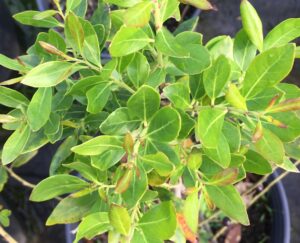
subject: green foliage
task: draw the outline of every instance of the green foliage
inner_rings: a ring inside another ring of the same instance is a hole
[[[20,77],[0,83],[0,104],[8,109],[7,114],[0,114],[0,121],[11,134],[3,146],[0,169],[0,192],[7,181],[10,170],[26,163],[46,144],[59,142],[59,146],[52,159],[49,171],[50,176],[36,185],[29,199],[39,202],[64,196],[47,220],[46,225],[74,223],[79,222],[75,243],[84,238],[91,239],[102,234],[107,234],[110,242],[161,243],[167,240],[182,242],[188,240],[194,243],[199,234],[199,213],[206,217],[216,207],[233,220],[245,225],[249,224],[245,203],[235,186],[246,178],[246,172],[266,176],[278,167],[291,172],[299,172],[291,159],[299,159],[299,128],[300,90],[297,86],[280,83],[290,72],[299,48],[289,42],[300,36],[298,19],[289,19],[279,24],[263,39],[262,24],[256,11],[247,0],[241,2],[241,15],[243,28],[233,39],[229,36],[217,36],[203,46],[202,35],[193,31],[199,18],[193,18],[181,23],[175,31],[171,33],[163,24],[170,18],[180,19],[179,3],[185,3],[204,9],[214,9],[207,0],[160,0],[156,1],[130,0],[101,0],[91,18],[86,18],[87,1],[77,0],[66,0],[66,9],[48,10],[43,12],[29,11],[14,15],[16,20],[23,24],[52,29],[38,35],[36,41],[24,56],[14,60],[0,54],[0,65],[19,72]],[[4,226],[8,225],[8,211],[2,210],[0,214],[0,223]],[[20,82],[19,87],[27,87],[25,94],[11,88],[3,87]]]

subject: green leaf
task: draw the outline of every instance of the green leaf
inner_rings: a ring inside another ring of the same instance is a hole
[[[35,19],[36,14],[37,15],[41,13],[39,11],[35,11],[29,10],[31,11],[26,11],[19,13],[15,14],[13,17],[14,19],[22,24],[27,25],[32,25],[30,26],[49,28],[56,27],[61,26],[61,25],[58,20],[51,16],[39,20]]]
[[[293,40],[299,37],[300,37],[300,18],[292,18],[285,20],[279,24],[269,32],[265,38],[264,43],[264,51],[273,47],[277,47],[288,43]]]
[[[278,83],[284,79],[289,73],[293,65],[295,53],[295,46],[292,44],[288,44],[277,48],[273,48],[266,51],[257,56],[250,65],[246,72],[241,91],[241,93],[245,98],[249,98],[254,96],[265,89],[274,85]]]
[[[197,8],[204,10],[213,10],[214,8],[208,0],[179,0],[182,2],[186,4],[189,4]]]
[[[185,112],[181,110],[178,110],[179,114],[180,114],[181,122],[181,128],[178,137],[178,139],[183,139],[188,137],[191,133],[195,126],[195,122],[196,123],[192,117],[188,114]]]
[[[197,137],[206,148],[213,148],[217,147],[221,135],[224,119],[226,112],[225,110],[210,108],[204,108],[206,109],[201,109],[198,114],[198,121],[196,127],[196,135]]]
[[[235,84],[231,83],[228,88],[225,95],[225,99],[230,105],[234,107],[242,110],[247,111],[247,107],[246,100],[241,94],[239,90]]]
[[[173,171],[174,167],[167,156],[163,153],[161,152],[159,152],[155,154],[149,154],[142,157],[140,159],[147,167],[150,167],[156,170],[159,175],[164,176],[169,176],[172,171]]]
[[[72,136],[68,136],[60,145],[52,158],[49,171],[49,174],[52,175],[56,174],[60,167],[62,163],[66,159],[72,154],[71,148],[77,144],[77,139],[74,135]]]
[[[229,145],[231,153],[232,152],[237,152],[240,150],[241,142],[241,134],[240,129],[237,125],[233,125],[232,123],[225,121],[223,125],[222,133],[224,134]]]
[[[261,154],[266,160],[271,161],[277,164],[282,164],[283,162],[285,152],[284,151],[284,147],[282,141],[274,134],[270,131],[266,129],[264,129],[263,137],[255,143],[255,147],[257,152]]]
[[[126,191],[122,193],[122,197],[125,203],[127,208],[131,209],[137,205],[143,197],[146,192],[148,188],[148,182],[147,175],[143,167],[139,162],[138,165],[137,170],[134,171],[133,174],[130,184]]]
[[[30,196],[30,200],[32,201],[39,202],[45,201],[53,198],[57,196],[73,192],[81,190],[88,187],[89,185],[90,184],[74,176],[65,174],[61,174],[63,175],[59,175],[51,176],[43,180],[38,184],[35,187],[32,192]]]
[[[123,150],[122,141],[119,137],[113,136],[109,136],[103,135],[105,136],[99,136],[92,139],[80,145],[73,147],[71,150],[75,153],[82,155],[98,155],[108,150]]]
[[[128,76],[130,80],[134,85],[137,89],[138,88],[147,81],[148,75],[149,77],[150,67],[146,57],[141,53],[136,53],[133,59],[129,64],[127,67],[127,70]]]
[[[137,128],[137,127],[140,122],[141,121],[137,119],[133,119],[129,114],[129,112],[128,108],[122,107],[117,109],[109,115],[105,121],[101,124],[100,128],[101,132],[105,134],[118,135],[122,135]]]
[[[203,35],[201,33],[190,31],[186,31],[182,32],[178,33],[175,38],[178,43],[183,46],[188,45],[186,44],[191,44],[202,45]]]
[[[96,236],[102,234],[111,229],[111,226],[107,212],[98,212],[89,215],[83,218],[81,223],[79,224],[76,235],[76,238],[74,242],[77,243],[80,239],[85,238],[91,240]]]
[[[22,94],[12,89],[0,86],[0,104],[5,106],[13,108],[17,108],[21,106],[26,106],[29,104],[29,100]]]
[[[73,170],[75,170],[79,172],[81,176],[82,176],[88,180],[92,181],[93,182],[98,182],[98,175],[97,170],[96,170],[92,167],[86,163],[80,162],[75,162],[71,163],[65,164],[63,166]]]
[[[265,159],[259,154],[251,150],[250,150],[244,155],[246,156],[246,160],[243,164],[244,167],[247,172],[254,173],[260,175],[266,175],[272,173],[272,168],[268,161]]]
[[[197,74],[199,75],[194,75],[190,76],[189,84],[192,97],[197,100],[204,96],[205,95],[205,91],[203,82],[203,78],[202,74]]]
[[[91,212],[91,209],[96,202],[98,199],[99,201],[99,196],[98,192],[94,192],[94,193],[79,197],[71,198],[73,197],[67,197],[60,201],[47,220],[46,223],[47,226],[51,226],[57,224],[65,224],[74,223],[79,221],[84,217]]]
[[[240,7],[242,21],[243,27],[249,38],[256,47],[261,51],[263,50],[263,30],[262,23],[255,9],[250,3],[248,0],[242,0]]]
[[[178,10],[179,4],[178,0],[159,0],[160,6],[160,15],[162,23],[164,22],[171,17],[175,15],[176,11]]]
[[[92,166],[102,171],[106,171],[120,161],[125,154],[125,151],[121,150],[108,150],[96,156],[91,156],[91,162]]]
[[[55,86],[65,80],[75,72],[81,69],[82,67],[77,64],[69,63],[70,62],[56,61],[50,61],[52,62],[47,62],[37,66],[28,72],[24,79],[23,79],[21,83],[25,84],[25,85],[38,88],[41,87],[50,87]]]
[[[138,227],[136,227],[134,233],[133,237],[131,241],[131,243],[162,243],[165,242],[159,239],[154,235],[147,235]]]
[[[146,25],[149,21],[150,20],[151,12],[153,7],[153,3],[150,1],[145,1],[140,3],[139,3],[132,7],[126,10],[125,14],[124,15],[124,22],[126,26],[131,27],[142,27]]]
[[[210,56],[209,53],[206,48],[198,44],[187,44],[189,45],[184,44],[185,50],[189,52],[189,56],[188,57],[176,58],[174,57],[170,58],[171,62],[179,69],[185,73],[192,75],[193,75],[201,73],[210,66],[211,62]],[[177,36],[176,39],[177,41]]]
[[[226,169],[221,171],[211,177],[207,183],[208,185],[223,186],[224,186],[235,183],[238,176],[239,171],[238,168],[228,168]]]
[[[257,49],[256,48],[256,47],[251,41],[248,37],[245,31],[243,29],[239,31],[235,37],[234,41],[233,52],[234,59],[235,61],[243,71],[247,70],[252,60],[255,58]]]
[[[181,123],[180,116],[176,110],[170,107],[164,107],[157,111],[152,119],[151,119],[147,133],[148,138],[162,142],[169,142],[177,138],[178,135],[181,127]]]
[[[186,200],[184,202],[183,213],[186,220],[187,224],[192,231],[193,233],[197,233],[199,217],[200,206],[200,202],[198,194],[198,191],[197,191],[187,196]]]
[[[125,0],[127,1],[121,0],[104,0],[104,2],[117,5],[117,6],[122,7],[131,7],[138,3],[139,3],[143,0]]]
[[[148,121],[155,113],[159,108],[160,104],[160,96],[158,92],[153,88],[149,86],[145,85],[143,85],[135,94],[130,97],[127,103],[128,108],[130,114],[139,118],[145,121]]]
[[[129,234],[131,226],[131,219],[127,210],[127,209],[121,206],[114,204],[112,204],[109,213],[109,217],[111,225],[115,228],[115,230],[122,234],[126,236]]]
[[[223,55],[229,59],[232,60],[233,58],[233,42],[231,37],[229,36],[224,35],[222,36],[218,36],[212,39],[208,42],[207,41],[206,48],[208,49],[211,56],[213,60],[217,59],[219,56]]]
[[[149,235],[153,235],[162,240],[166,240],[170,238],[174,235],[176,228],[177,223],[176,220],[176,216],[175,209],[172,203],[170,202],[163,202],[158,205],[151,208],[144,214],[138,223],[138,226],[142,229],[145,234]]]
[[[105,106],[108,100],[111,93],[110,90],[111,83],[109,82],[103,82],[99,84],[88,90],[86,94],[88,101],[87,111],[93,114],[95,114],[101,112]]]
[[[22,71],[20,70],[24,69],[24,66],[20,64],[17,60],[13,59],[10,58],[2,54],[0,54],[0,66],[2,66],[8,69],[18,71]]]
[[[164,88],[164,93],[169,100],[173,103],[176,108],[179,108],[184,110],[188,108],[191,108],[190,93],[189,88],[186,84],[177,82],[178,83],[171,84]]]
[[[52,88],[39,88],[34,95],[31,100],[27,110],[27,117],[29,125],[32,130],[33,131],[37,131],[45,125],[49,119],[51,111],[52,97]]]
[[[281,164],[278,166],[285,170],[289,172],[298,173],[299,173],[299,170],[295,164],[296,163],[294,163],[287,157],[285,157],[282,164]]]
[[[5,167],[1,165],[0,168],[0,192],[2,191],[5,185],[8,180],[8,174]]]
[[[214,101],[222,91],[229,80],[231,73],[231,66],[228,59],[225,56],[221,55],[214,62],[210,68],[204,71],[203,76],[203,81],[205,89],[207,94],[212,100],[213,103]]]
[[[110,54],[115,57],[118,57],[127,55],[136,52],[141,49],[145,47],[149,43],[153,41],[153,40],[149,38],[145,32],[141,29],[138,28],[128,27],[123,26],[116,34],[112,40],[111,44],[109,48]]]
[[[80,20],[79,19],[73,12],[69,12],[66,19],[65,27],[64,31],[65,33],[67,43],[76,51],[80,53],[82,53],[83,44],[85,39],[85,33],[82,25]]]
[[[180,45],[176,42],[175,37],[164,27],[159,30],[158,30],[155,41],[155,47],[156,47],[158,51],[167,56],[176,57],[188,57],[189,55],[185,49]]]
[[[219,187],[217,186],[211,186],[205,185],[205,189],[212,200],[216,206],[222,210],[226,215],[244,225],[249,225],[249,221],[245,205],[237,190],[231,185]]]
[[[211,147],[207,148],[205,147],[203,148],[206,155],[216,163],[222,167],[223,168],[227,168],[230,164],[231,159],[230,148],[228,143],[224,135],[221,132],[217,145],[216,143],[216,147]]]
[[[4,209],[0,211],[0,224],[4,226],[4,227],[8,227],[10,224],[10,220],[9,216],[11,215],[11,211],[6,209]]]
[[[186,20],[179,24],[179,25],[174,32],[174,34],[177,35],[181,33],[195,33],[195,36],[200,36],[200,42],[194,44],[201,44],[202,42],[202,35],[199,33],[194,32],[197,26],[199,19],[199,18],[200,17],[196,16],[191,18],[187,20]],[[176,40],[178,40],[177,36],[176,36]],[[183,43],[181,42],[180,44],[182,45]],[[197,39],[199,40],[198,37]]]
[[[84,17],[87,10],[87,0],[67,0],[66,5],[66,14],[69,14],[70,10],[78,16]]]
[[[86,92],[93,87],[104,82],[106,83],[108,81],[104,81],[102,77],[100,76],[89,76],[79,80],[68,90],[68,94],[81,96],[85,96]]]
[[[12,134],[6,141],[3,147],[2,153],[1,157],[3,166],[4,165],[6,165],[14,161],[23,151],[29,138],[30,134],[30,129],[28,125],[24,126],[22,126],[12,133]]]
[[[160,68],[157,68],[153,70],[152,71],[149,75],[148,80],[147,78],[146,84],[154,88],[157,88],[158,86],[164,82],[165,82],[166,74],[165,70]]]

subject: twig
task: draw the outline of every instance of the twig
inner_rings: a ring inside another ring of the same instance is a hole
[[[7,233],[1,225],[0,227],[0,234],[4,239],[6,242],[11,243],[17,243],[17,242],[8,232]]]
[[[219,231],[218,230],[212,240],[213,242],[217,242],[217,239],[226,232],[227,228],[229,227],[227,226],[223,226]]]
[[[10,175],[12,177],[19,182],[24,186],[28,187],[32,189],[36,186],[35,185],[25,180],[16,174],[11,168],[5,167],[8,172]]]

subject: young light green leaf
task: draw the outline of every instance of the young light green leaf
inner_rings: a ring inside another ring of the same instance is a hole
[[[226,90],[225,98],[228,103],[234,107],[242,110],[247,111],[247,107],[246,100],[241,94],[239,90],[235,84],[231,83],[229,86],[227,92]]]
[[[184,216],[187,222],[187,224],[192,231],[193,233],[197,233],[197,231],[199,219],[200,204],[200,200],[198,195],[198,191],[196,191],[187,196],[186,201],[185,199],[183,210]]]
[[[180,116],[176,110],[170,107],[164,107],[155,113],[154,117],[151,119],[147,133],[147,137],[153,140],[156,140],[162,142],[169,142],[177,138],[177,135],[178,137],[181,126],[181,121]]]
[[[147,79],[149,75],[150,70],[150,66],[148,62],[146,57],[141,53],[140,54],[139,52],[135,54],[134,57],[127,67],[127,70],[128,76],[130,80],[136,88],[138,88],[147,81]]]
[[[24,69],[24,66],[20,64],[17,60],[13,59],[10,58],[2,54],[0,54],[0,66],[2,66],[8,69],[18,71],[22,71],[20,70]]]
[[[125,14],[124,15],[124,21],[126,26],[131,27],[142,27],[146,25],[149,21],[150,19],[151,13],[153,6],[153,2],[149,1],[145,1],[140,3],[139,3],[132,7],[126,10]]]
[[[256,95],[262,91],[266,88],[274,85],[283,80],[288,74],[290,72],[293,65],[295,53],[295,46],[292,44],[288,44],[283,46],[270,49],[262,53],[256,57],[250,65],[246,72],[241,91],[241,94],[246,98],[250,98]]]
[[[153,235],[157,237],[162,240],[166,240],[173,236],[175,232],[177,223],[176,220],[176,216],[175,209],[172,203],[172,202],[165,201],[156,206],[153,207],[144,214],[138,223],[138,226],[142,229],[144,233],[149,235]]]
[[[205,89],[208,96],[212,99],[212,103],[214,103],[214,101],[222,91],[226,84],[229,80],[231,73],[231,66],[228,59],[225,56],[221,55],[214,62],[210,68],[204,71],[203,76],[203,80]]]
[[[295,173],[299,173],[299,170],[295,164],[295,163],[292,162],[291,159],[290,159],[287,157],[285,157],[282,164],[281,164],[278,166],[285,170],[291,172]]]
[[[0,86],[0,104],[5,106],[13,108],[17,108],[20,106],[26,106],[29,104],[29,100],[22,94],[15,90],[8,88]]]
[[[160,15],[162,23],[164,22],[171,17],[173,17],[178,10],[179,4],[178,0],[159,0],[160,8]]]
[[[198,37],[197,40],[200,41],[194,44],[202,44],[202,35],[200,33],[194,32],[196,28],[199,21],[199,17],[197,16],[196,16],[186,20],[179,24],[179,25],[174,32],[174,33],[176,36],[176,40],[181,39],[182,42],[182,40],[184,35],[181,35],[181,38],[177,38],[178,34],[183,33],[188,33],[190,34],[185,35],[186,38],[189,38],[189,40],[193,39],[197,36]],[[182,45],[185,43],[179,42]],[[190,33],[196,33],[194,34],[196,35],[191,34]],[[190,42],[191,41],[187,42],[186,43],[186,44]],[[200,36],[201,38],[199,38]]]
[[[186,4],[189,4],[197,8],[204,10],[215,10],[214,6],[207,0],[180,0],[180,2],[182,2]]]
[[[31,100],[27,110],[27,115],[28,123],[32,131],[37,131],[45,125],[49,119],[51,111],[52,97],[52,88],[39,88],[34,95]]]
[[[86,13],[87,9],[87,0],[67,0],[66,3],[66,14],[69,14],[70,10],[71,11],[77,15],[77,16],[84,17]]]
[[[232,185],[224,186],[218,187],[220,186],[210,186],[206,185],[205,189],[213,202],[219,208],[228,216],[239,222],[244,225],[249,225],[249,221],[245,205],[237,190]]]
[[[123,150],[108,150],[96,156],[91,156],[91,162],[92,166],[102,171],[106,171],[120,161],[125,154],[125,151]]]
[[[96,236],[102,234],[107,231],[111,230],[111,226],[107,212],[98,212],[96,213],[90,214],[82,219],[81,223],[79,224],[78,229],[76,234],[76,238],[74,242],[77,243],[80,239],[85,238],[91,240]]]
[[[285,152],[284,151],[284,147],[282,141],[274,134],[270,131],[266,129],[264,129],[264,134],[262,138],[256,142],[254,146],[255,146],[257,152],[261,154],[266,160],[271,161],[277,164],[282,164],[283,162]]]
[[[82,53],[83,43],[84,43],[85,35],[83,27],[78,17],[73,12],[69,12],[66,19],[65,28],[65,33],[66,39],[70,46],[76,51],[80,53]]]
[[[226,112],[225,110],[210,108],[206,108],[208,109],[202,109],[199,111],[198,120],[196,127],[196,135],[197,137],[206,148],[216,148],[221,135],[224,119]]]
[[[82,155],[98,155],[108,150],[123,150],[122,141],[119,137],[113,136],[109,136],[103,135],[105,136],[99,136],[92,139],[80,145],[73,147],[71,150],[75,153]]]
[[[295,39],[299,37],[300,37],[300,18],[291,18],[284,21],[279,24],[269,32],[265,38],[264,43],[264,50],[267,50],[273,47],[277,47],[286,44]]]
[[[177,82],[177,83],[172,84],[164,88],[164,93],[169,100],[173,103],[176,108],[182,109],[184,110],[188,108],[191,108],[190,93],[189,88],[186,84]]]
[[[108,100],[111,93],[110,90],[111,83],[107,82],[103,82],[99,84],[88,90],[86,94],[88,101],[87,111],[93,114],[95,114],[101,112],[105,106]]]
[[[251,41],[248,37],[245,31],[243,29],[239,31],[235,37],[234,41],[233,52],[233,56],[235,61],[239,66],[242,70],[246,71],[251,62],[255,57],[257,51],[256,47]]]
[[[27,25],[38,27],[49,28],[61,26],[61,25],[58,20],[51,16],[38,20],[34,17],[41,13],[39,11],[35,11],[29,10],[31,11],[26,11],[19,13],[18,13],[13,16],[14,19],[22,24]]]
[[[154,114],[159,108],[160,104],[160,96],[158,92],[153,88],[149,86],[145,85],[143,85],[135,94],[130,97],[127,103],[130,115],[135,116],[145,121],[148,121]]]
[[[219,56],[223,55],[229,59],[232,60],[233,58],[233,41],[231,37],[229,36],[224,35],[222,36],[218,36],[214,38],[207,42],[205,46],[208,49],[211,56],[213,60],[217,59]]]
[[[79,80],[68,90],[67,94],[82,96],[85,96],[86,92],[93,87],[101,83],[106,82],[101,76],[89,76]]]
[[[45,201],[53,198],[57,196],[73,192],[81,190],[88,187],[89,183],[86,182],[77,177],[71,175],[64,174],[60,175],[51,176],[41,181],[33,190],[30,196],[30,200],[32,201],[39,202]]]
[[[128,27],[123,26],[120,29],[116,34],[112,40],[111,44],[109,48],[110,54],[115,57],[119,57],[127,55],[136,52],[141,49],[145,47],[148,43],[153,42],[153,40],[149,38],[145,32],[141,29],[140,28]]]
[[[241,134],[240,127],[237,125],[235,125],[227,121],[225,121],[223,125],[222,133],[224,134],[229,145],[231,153],[232,152],[238,152],[240,148],[241,144]]]
[[[162,29],[158,30],[155,41],[155,46],[159,52],[160,52],[167,56],[176,57],[187,57],[190,55],[189,54],[182,46],[177,43],[175,37],[165,28],[160,28]]]
[[[246,156],[246,160],[243,164],[244,167],[247,172],[254,173],[260,175],[264,175],[269,174],[272,172],[272,168],[269,162],[265,159],[261,155],[257,153],[252,150],[250,150],[244,155]]]
[[[2,153],[1,157],[3,166],[4,165],[6,165],[14,161],[23,151],[29,138],[30,134],[30,129],[28,125],[24,126],[22,126],[12,133],[12,134],[6,141],[3,147]]]
[[[249,38],[256,47],[261,51],[263,50],[263,30],[262,23],[255,9],[248,0],[242,0],[240,7],[241,15],[243,26],[243,27]]]
[[[55,86],[65,80],[75,72],[81,69],[82,67],[77,64],[69,63],[70,62],[56,61],[50,61],[37,66],[28,72],[27,74],[21,82],[22,83],[28,86],[39,88],[40,87],[50,87]]]
[[[164,176],[169,176],[172,171],[173,171],[174,167],[167,156],[163,153],[161,152],[159,152],[155,154],[149,154],[142,157],[139,159],[148,167],[150,167],[156,170],[159,175]]]
[[[80,162],[75,162],[71,163],[65,164],[63,166],[68,168],[74,170],[78,171],[80,174],[81,175],[88,180],[92,181],[93,182],[98,182],[98,175],[97,170],[96,170],[92,167],[86,163]]]
[[[126,236],[129,234],[131,226],[131,219],[127,210],[127,209],[121,206],[114,204],[112,204],[109,213],[109,217],[111,225],[115,228],[115,230],[122,234]]]

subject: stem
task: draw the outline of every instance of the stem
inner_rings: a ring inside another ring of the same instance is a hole
[[[7,233],[1,225],[0,227],[0,234],[4,239],[6,242],[11,243],[17,243],[17,242],[8,232]]]
[[[35,185],[25,180],[19,176],[11,169],[7,167],[5,167],[8,172],[10,175],[12,177],[19,182],[24,186],[32,189],[36,186]]]
[[[154,4],[154,17],[156,30],[156,34],[162,28],[163,24],[161,20],[160,11],[160,7],[158,1],[159,0],[152,0]],[[157,52],[157,59],[159,66],[163,67],[164,66],[162,53],[158,51]]]
[[[119,86],[125,89],[131,93],[133,93],[131,94],[135,93],[135,90],[134,90],[129,86],[125,83],[117,80],[115,79],[113,79],[113,82]]]

